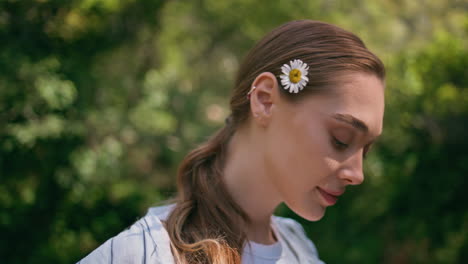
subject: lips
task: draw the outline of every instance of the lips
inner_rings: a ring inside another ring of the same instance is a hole
[[[318,190],[321,195],[328,205],[333,205],[337,202],[338,198],[339,195],[343,194],[343,191],[327,191],[319,187],[317,187]]]

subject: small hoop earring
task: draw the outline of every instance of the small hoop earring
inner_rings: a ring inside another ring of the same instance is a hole
[[[247,94],[247,99],[250,100],[250,96],[252,92],[256,89],[256,86],[253,86],[249,92]]]

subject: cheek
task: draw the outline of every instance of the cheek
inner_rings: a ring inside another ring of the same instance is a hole
[[[269,177],[285,200],[296,200],[324,181],[330,173],[331,164],[326,160],[330,153],[330,144],[325,129],[320,127],[319,124],[307,123],[303,121],[288,120],[280,126],[272,127],[267,136],[267,141],[265,147],[265,165]]]
[[[297,136],[294,148],[296,149],[297,157],[295,163],[298,169],[298,174],[302,183],[309,183],[309,186],[302,186],[305,188],[309,189],[314,187],[330,175],[330,165],[327,161],[330,154],[331,146],[330,148],[329,138],[325,129],[319,124],[310,123],[312,124],[302,126],[302,130],[300,130]]]

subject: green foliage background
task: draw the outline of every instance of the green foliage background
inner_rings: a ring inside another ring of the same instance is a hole
[[[221,126],[228,111],[228,98],[239,61],[256,40],[273,28],[286,21],[304,18],[327,21],[341,26],[361,36],[370,48],[384,60],[388,68],[386,120],[383,137],[366,162],[366,182],[361,186],[352,188],[337,206],[330,208],[323,220],[312,224],[304,221],[282,205],[276,213],[298,219],[316,244],[322,259],[328,263],[468,263],[468,180],[468,87],[467,2],[459,0],[444,1],[414,0],[283,1],[251,0],[226,1],[216,0],[173,1],[99,0],[2,0],[0,5],[0,258],[2,263],[68,263],[78,261],[96,247],[143,215],[148,207],[173,195],[176,167],[186,152]]]

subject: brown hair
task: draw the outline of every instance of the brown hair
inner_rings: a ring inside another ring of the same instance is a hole
[[[355,35],[334,25],[310,20],[300,20],[284,24],[270,32],[253,47],[244,60],[239,69],[230,104],[231,112],[226,125],[207,141],[188,154],[182,162],[178,172],[178,195],[175,206],[165,223],[171,242],[174,255],[178,263],[240,263],[242,251],[247,237],[245,230],[249,222],[248,216],[235,202],[228,192],[223,182],[223,170],[228,142],[238,127],[250,118],[250,103],[246,96],[250,89],[255,78],[262,72],[270,72],[277,76],[281,75],[281,65],[298,58],[309,65],[309,84],[298,94],[292,94],[280,88],[285,99],[292,101],[299,100],[307,94],[328,90],[330,86],[336,85],[339,81],[336,76],[350,72],[363,72],[375,75],[383,81],[385,77],[385,70],[382,62],[366,48],[363,42]]]

